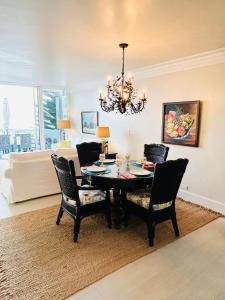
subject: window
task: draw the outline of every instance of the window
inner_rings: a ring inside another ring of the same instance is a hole
[[[53,145],[57,144],[60,140],[60,131],[57,127],[57,121],[61,119],[62,117],[62,109],[63,95],[63,91],[61,90],[57,90],[43,89],[42,93],[43,105],[43,115],[44,129],[44,133],[45,149],[51,149]]]
[[[5,153],[17,151],[32,151],[40,148],[39,128],[39,124],[36,118],[38,106],[37,105],[37,88],[31,87],[16,86],[4,85],[0,85],[0,155]]]
[[[57,129],[57,122],[59,119],[67,117],[67,105],[64,90],[60,89],[41,89],[38,87],[31,87],[11,85],[0,85],[0,157],[5,154],[10,152],[31,151],[42,149],[50,149],[56,145],[61,139],[59,129]]]

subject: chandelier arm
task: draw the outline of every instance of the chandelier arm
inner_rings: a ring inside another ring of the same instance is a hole
[[[108,107],[105,102],[104,104],[102,103],[101,102],[101,107],[103,111],[108,112],[112,111],[113,109],[114,111],[114,107],[110,105]]]
[[[116,80],[113,82],[113,86],[118,82],[121,80],[122,76],[117,76]]]
[[[134,103],[130,102],[131,110],[132,108],[132,113],[136,113],[141,112],[144,108],[146,103],[146,99],[142,99],[144,100],[140,100],[136,103],[138,104],[132,104]]]

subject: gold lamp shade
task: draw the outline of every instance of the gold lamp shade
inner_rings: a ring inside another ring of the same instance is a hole
[[[96,134],[96,136],[103,139],[111,136],[110,135],[109,127],[99,127],[101,126],[97,127]]]
[[[60,120],[58,120],[57,124],[59,129],[66,129],[71,128],[71,124],[70,120],[64,119]]]

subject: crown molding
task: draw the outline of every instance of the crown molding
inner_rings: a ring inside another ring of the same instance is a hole
[[[150,78],[159,76],[176,72],[178,72],[198,68],[216,64],[225,63],[225,48],[221,48],[214,50],[205,52],[189,56],[172,60],[157,64],[142,68],[137,69],[133,71],[136,80]]]
[[[152,65],[142,68],[131,70],[135,80],[139,80],[151,78],[177,72],[189,70],[216,64],[225,63],[225,48],[221,48],[209,51],[185,57],[163,62],[161,63]],[[96,89],[99,87],[104,86],[106,80],[94,80],[84,84],[79,84],[79,86],[75,87],[76,92],[87,90],[85,91]]]

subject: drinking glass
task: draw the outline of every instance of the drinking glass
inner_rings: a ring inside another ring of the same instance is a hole
[[[122,160],[118,158],[117,158],[115,162],[117,167],[117,174],[119,175],[121,164],[122,166]]]
[[[125,156],[125,157],[127,164],[127,169],[129,169],[129,167],[130,155],[128,152]]]
[[[130,154],[128,153],[125,155],[125,158],[128,162],[130,159]]]
[[[142,167],[143,169],[146,163],[147,159],[147,158],[145,155],[141,161],[142,165]]]
[[[101,166],[103,166],[103,162],[105,159],[105,153],[100,153],[99,155],[99,159],[101,163]]]

